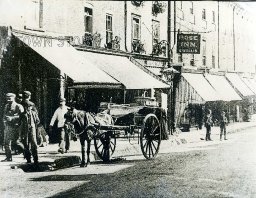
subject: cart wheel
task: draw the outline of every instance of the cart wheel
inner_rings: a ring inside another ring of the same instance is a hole
[[[143,154],[146,159],[152,159],[156,156],[159,151],[161,140],[161,130],[160,123],[156,115],[152,114],[148,114],[144,119],[141,131],[140,140],[141,149]]]
[[[95,150],[100,159],[101,159],[105,162],[109,162],[110,160],[110,158],[113,154],[115,150],[116,146],[116,139],[115,134],[110,131],[108,131],[100,134],[94,137],[94,142]]]

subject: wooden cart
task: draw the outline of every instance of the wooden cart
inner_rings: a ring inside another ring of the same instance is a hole
[[[120,105],[111,105],[109,108],[110,114],[115,120],[113,125],[91,124],[91,128],[93,129],[94,133],[94,143],[96,152],[99,157],[104,161],[109,161],[111,156],[114,152],[116,148],[116,140],[119,136],[120,132],[127,135],[132,134],[132,135],[136,134],[138,138],[140,145],[142,153],[146,159],[152,159],[156,157],[159,151],[160,145],[162,138],[162,132],[166,133],[165,128],[166,118],[164,110],[159,107],[138,106]]]

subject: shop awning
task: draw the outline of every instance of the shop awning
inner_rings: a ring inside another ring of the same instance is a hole
[[[203,100],[207,102],[208,101],[217,101],[222,100],[221,96],[218,96],[217,92],[214,89],[208,82],[204,77],[203,74],[187,73],[183,73],[182,75],[187,82],[193,87],[198,94],[199,95],[201,96]]]
[[[241,79],[238,75],[239,74],[233,73],[227,73],[226,76],[227,78],[234,87],[239,91],[241,95],[245,97],[246,96],[250,96],[254,95],[254,94]]]
[[[124,85],[126,89],[140,89],[163,88],[170,88],[170,85],[167,84],[150,75],[150,74],[146,72],[146,67],[144,70],[140,68],[131,62],[127,57],[110,55],[106,54],[93,53],[93,52],[80,51],[79,53],[87,60],[88,60],[105,72],[120,82]]]
[[[116,80],[98,68],[94,66],[94,64],[87,60],[82,57],[77,50],[65,41],[63,40],[58,40],[53,38],[49,38],[38,36],[21,34],[17,33],[13,33],[16,37],[28,46],[32,48],[36,52],[57,68],[62,71],[72,79],[74,80],[74,83],[83,84],[87,86],[93,87],[93,85],[97,85],[97,87],[122,87],[121,83]]]
[[[208,81],[222,98],[223,98],[223,101],[233,101],[242,100],[242,99],[236,92],[232,87],[229,82],[228,82],[224,76],[214,75],[209,74],[205,75],[205,77]]]
[[[252,83],[251,79],[247,78],[241,78],[242,80],[249,88],[254,94],[255,96],[256,92],[256,86]]]

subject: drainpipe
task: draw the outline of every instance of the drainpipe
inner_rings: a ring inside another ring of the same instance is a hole
[[[219,57],[220,51],[219,53],[220,48],[219,50],[220,46],[220,43],[219,38],[220,34],[219,27],[220,29],[219,20],[219,0],[218,3],[218,68],[220,68],[220,64],[219,61],[220,61]]]
[[[168,54],[167,52],[168,64],[168,68],[170,65],[170,56],[171,50],[170,52],[171,38],[171,3],[172,2],[168,1],[168,8],[167,21],[168,19],[167,23],[168,21],[167,34],[167,42],[168,40],[167,50]]]
[[[128,2],[124,1],[124,37],[125,51],[127,52],[128,51],[127,48],[127,3]]]
[[[174,46],[176,43],[176,1],[174,0],[174,17],[173,15],[174,21],[174,39],[173,37],[174,41]]]

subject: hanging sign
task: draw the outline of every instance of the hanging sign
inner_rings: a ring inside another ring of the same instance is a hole
[[[177,53],[190,54],[200,54],[200,38],[201,38],[199,34],[178,34],[177,37]]]

